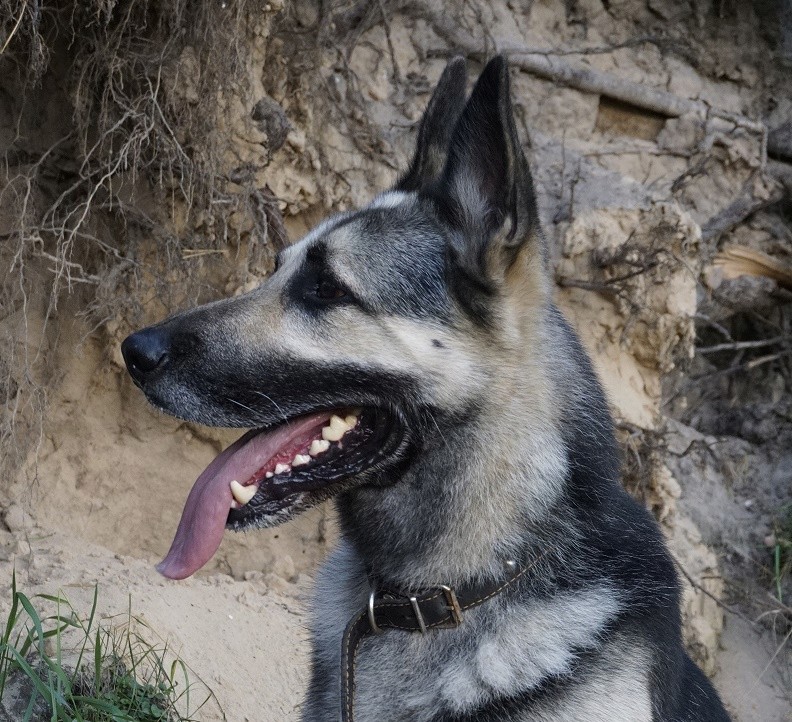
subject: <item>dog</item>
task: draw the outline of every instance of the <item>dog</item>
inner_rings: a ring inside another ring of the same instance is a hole
[[[158,568],[167,578],[184,579],[212,558],[226,527],[239,530],[277,525],[332,496],[337,507],[342,539],[317,574],[311,626],[313,637],[311,681],[302,713],[303,722],[371,721],[720,722],[729,719],[713,687],[685,652],[681,641],[678,580],[660,531],[650,514],[627,495],[620,484],[620,462],[606,399],[579,340],[553,303],[548,248],[541,232],[531,175],[515,128],[506,60],[497,56],[485,66],[467,100],[465,63],[460,57],[448,63],[420,123],[414,159],[397,184],[361,210],[334,215],[280,254],[272,277],[248,294],[191,309],[129,336],[121,346],[130,374],[152,404],[191,423],[251,429],[204,470],[190,493],[171,550]]]

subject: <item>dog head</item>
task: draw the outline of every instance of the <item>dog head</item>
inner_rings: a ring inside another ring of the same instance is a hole
[[[546,253],[540,236],[531,177],[515,130],[506,61],[498,56],[485,67],[466,103],[464,61],[456,58],[445,70],[421,122],[414,159],[399,183],[361,210],[333,216],[279,255],[275,274],[247,295],[194,308],[128,337],[121,348],[131,376],[153,405],[175,416],[207,425],[252,428],[205,470],[190,493],[174,544],[159,570],[174,579],[190,575],[214,554],[226,526],[237,529],[275,525],[331,496],[351,489],[393,485],[444,428],[461,423],[486,401],[494,372],[492,354],[521,353],[525,328],[548,299]]]

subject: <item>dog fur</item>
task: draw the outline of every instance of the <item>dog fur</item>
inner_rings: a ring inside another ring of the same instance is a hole
[[[180,417],[210,425],[264,427],[319,409],[356,406],[384,409],[399,432],[377,463],[273,513],[262,507],[255,525],[274,525],[331,495],[337,503],[343,538],[319,572],[312,612],[313,657],[310,687],[302,715],[303,722],[336,722],[340,717],[341,638],[346,624],[365,607],[373,579],[404,591],[498,577],[505,559],[533,565],[513,587],[467,613],[458,629],[411,634],[393,630],[365,639],[357,655],[355,718],[366,721],[722,722],[728,718],[713,688],[682,648],[677,575],[656,523],[620,486],[618,453],[605,397],[577,337],[552,302],[548,252],[539,224],[531,177],[514,125],[507,64],[500,56],[487,64],[467,101],[465,64],[458,58],[447,66],[421,123],[414,160],[398,184],[362,210],[333,216],[283,252],[275,275],[251,293],[182,313],[145,332],[166,350],[164,363],[138,382],[152,403]]]

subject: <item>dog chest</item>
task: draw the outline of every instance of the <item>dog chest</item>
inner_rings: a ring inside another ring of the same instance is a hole
[[[463,718],[496,702],[532,692],[548,679],[570,675],[570,684],[550,701],[538,698],[530,709],[516,710],[514,719],[550,722],[579,719],[580,710],[586,710],[585,720],[651,720],[645,660],[625,642],[611,640],[603,649],[600,635],[622,609],[616,592],[607,585],[558,595],[543,601],[497,600],[466,615],[463,625],[456,629],[431,631],[425,635],[392,630],[362,640],[355,659],[355,720],[412,721]],[[328,716],[315,719],[337,720],[340,708],[341,641],[346,623],[363,608],[366,600],[366,577],[350,549],[341,545],[320,575],[314,612],[315,662],[325,666],[324,688],[310,706],[321,706]]]

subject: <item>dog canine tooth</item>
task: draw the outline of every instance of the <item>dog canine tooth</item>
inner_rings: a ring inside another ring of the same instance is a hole
[[[346,416],[344,420],[350,430],[355,427],[357,423],[358,419],[356,415],[352,414]]]
[[[234,498],[242,507],[250,501],[258,490],[258,486],[254,484],[245,487],[236,480],[232,480],[230,483],[231,492]]]
[[[278,463],[274,470],[274,474],[280,474],[291,470],[291,468],[288,464],[282,463]]]
[[[301,466],[306,464],[311,461],[311,456],[304,454],[296,454],[292,462],[292,467]]]
[[[315,439],[311,444],[309,450],[309,454],[313,457],[325,452],[329,449],[330,445],[329,441],[325,439]]]

